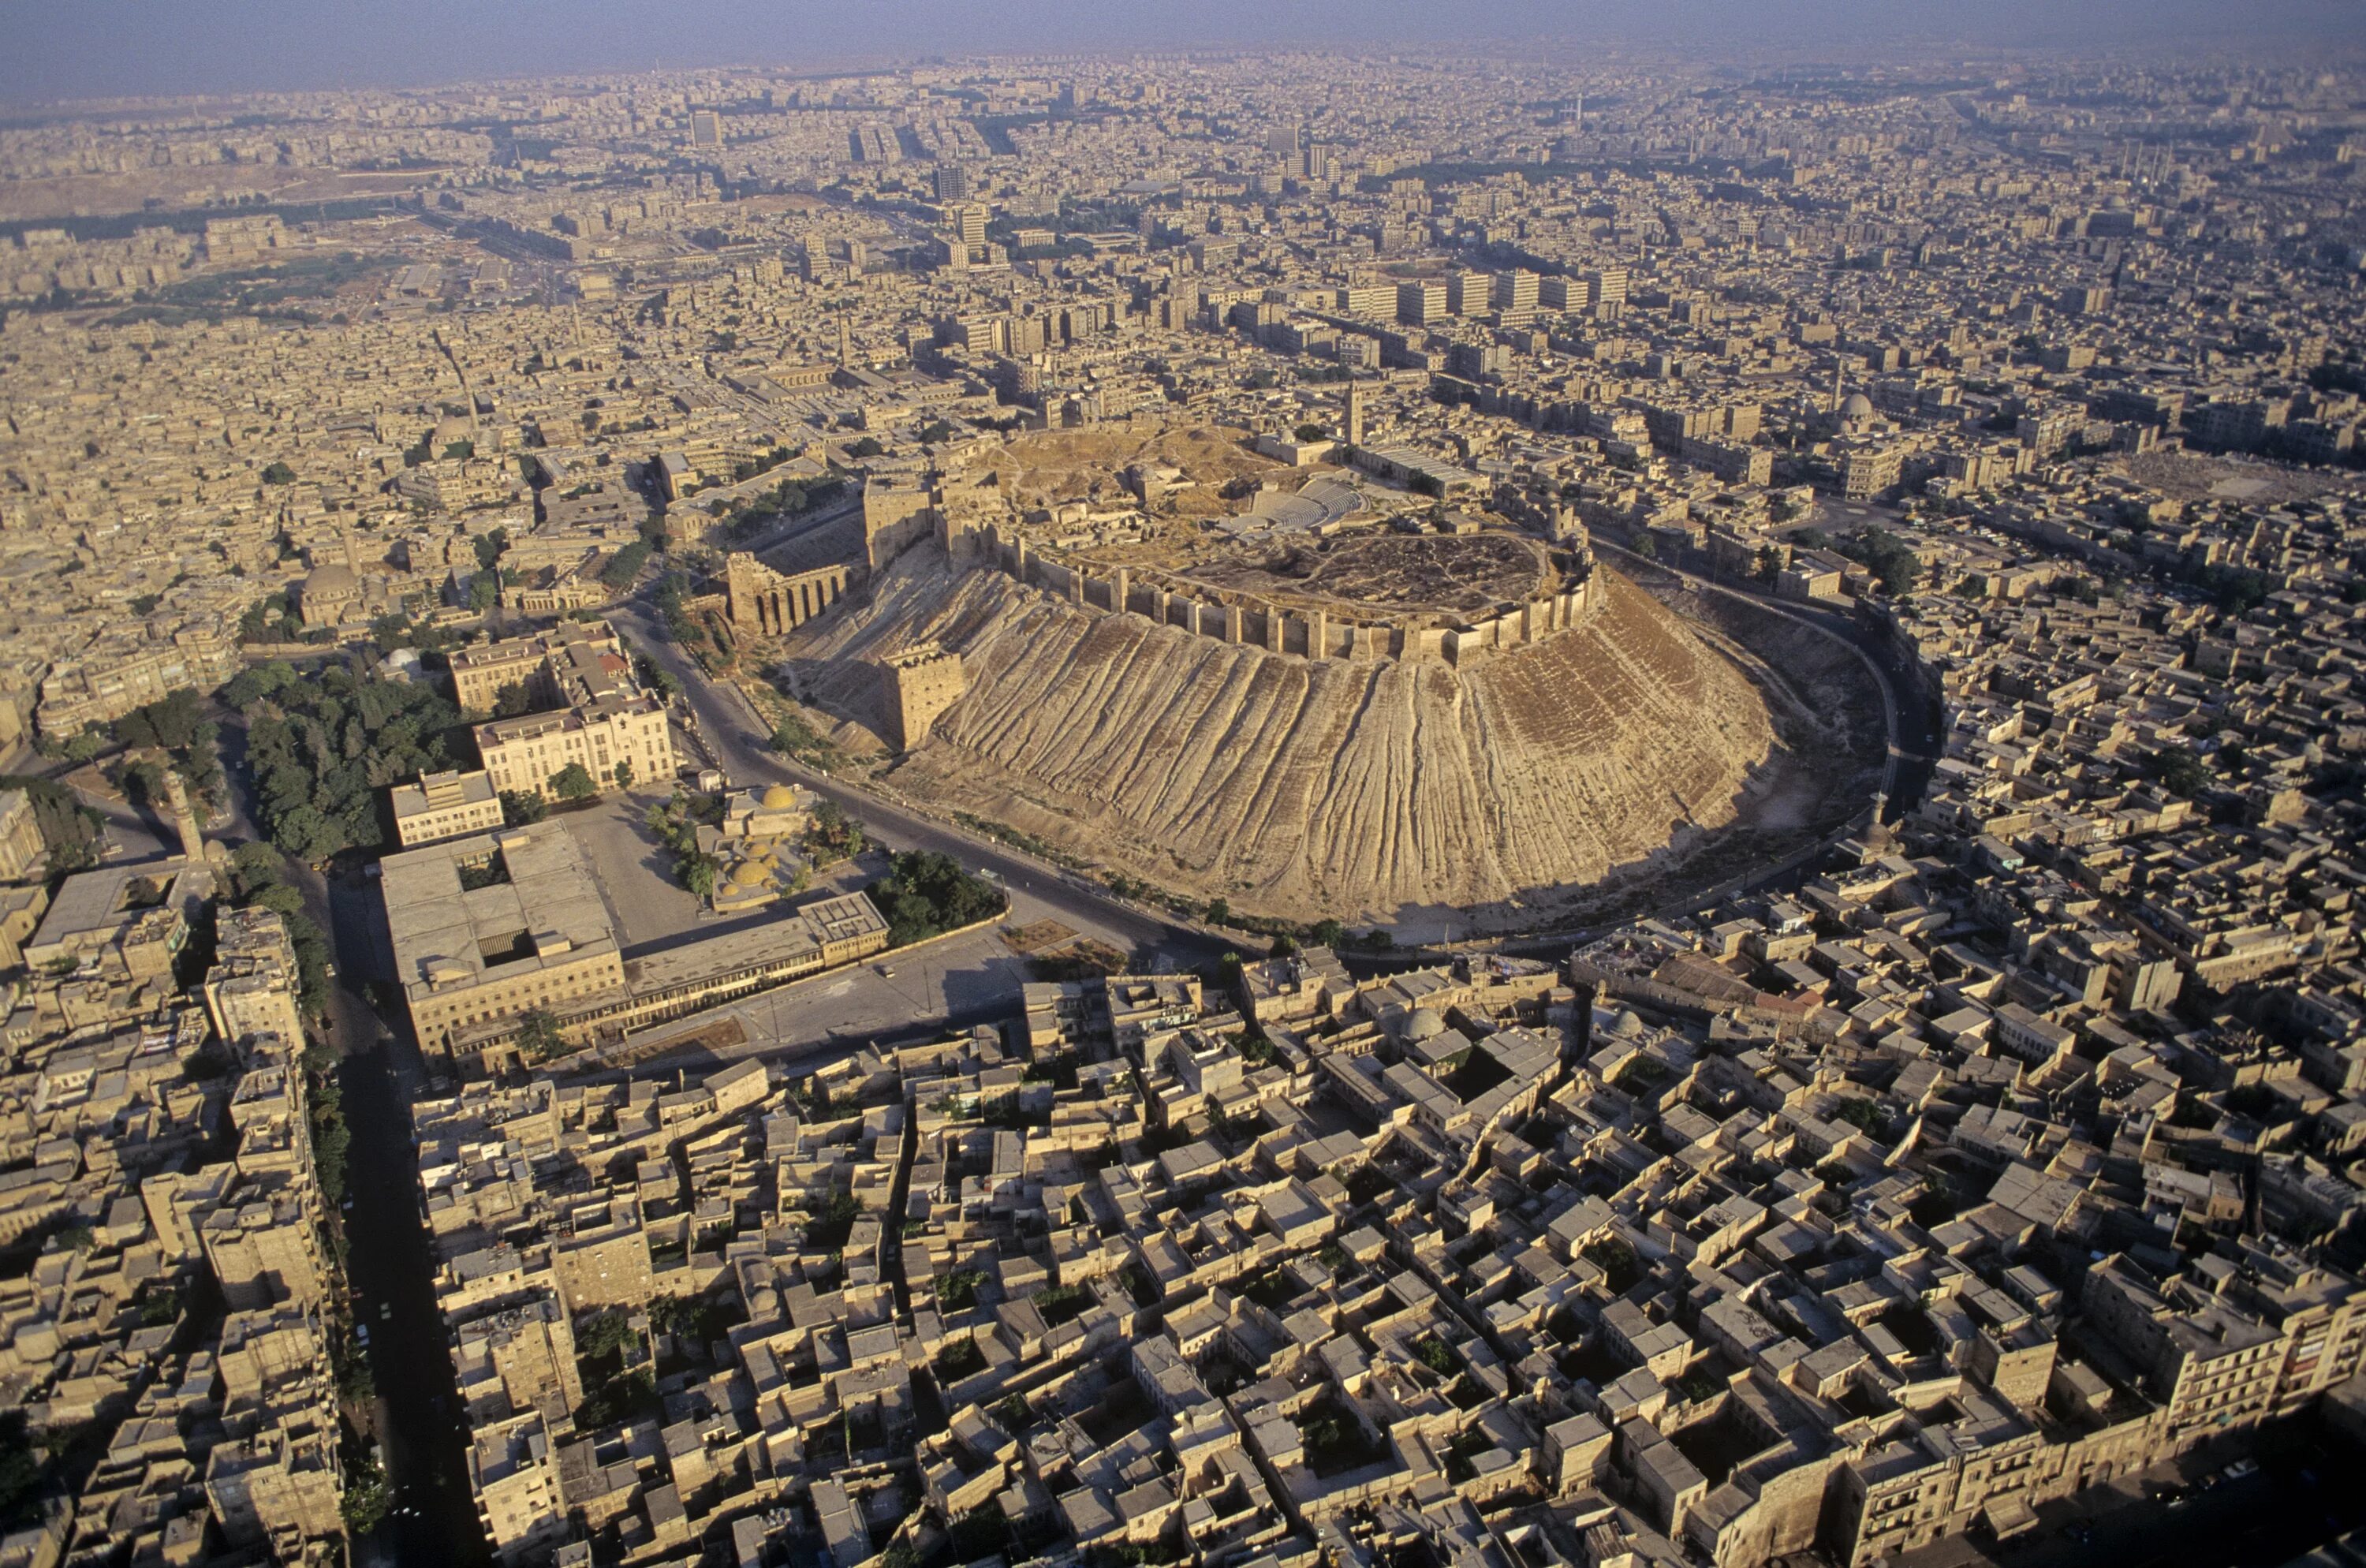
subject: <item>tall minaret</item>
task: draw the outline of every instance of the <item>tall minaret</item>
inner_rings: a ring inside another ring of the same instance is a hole
[[[175,834],[179,841],[181,857],[189,860],[203,859],[204,843],[201,830],[184,780],[172,765],[170,759],[160,752],[158,756],[163,773],[166,799]]]
[[[838,324],[839,344],[838,348],[838,360],[839,366],[842,370],[851,367],[851,337],[850,325],[846,316],[840,315]]]
[[[1346,390],[1346,421],[1345,440],[1349,446],[1359,448],[1364,445],[1366,410],[1364,390],[1361,382],[1350,380]]]

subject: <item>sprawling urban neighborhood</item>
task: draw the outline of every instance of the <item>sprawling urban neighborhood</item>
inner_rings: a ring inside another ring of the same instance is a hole
[[[578,1568],[1647,1568],[2366,1561],[2366,71],[2339,51],[2293,62],[1968,54],[1889,65],[1755,68],[1566,51],[1357,52],[974,58],[828,73],[789,66],[51,106],[0,124],[0,1568],[443,1563]]]

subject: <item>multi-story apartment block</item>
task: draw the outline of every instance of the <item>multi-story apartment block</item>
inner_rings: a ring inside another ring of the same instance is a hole
[[[503,813],[498,792],[488,772],[454,770],[422,774],[415,784],[393,786],[389,795],[399,844],[408,848],[450,838],[490,832],[502,826]]]
[[[591,627],[568,623],[536,637],[482,645],[454,654],[451,660],[455,696],[465,711],[486,712],[500,705],[506,691],[535,710],[479,725],[473,732],[497,815],[499,793],[514,792],[549,797],[555,794],[554,777],[571,765],[581,767],[599,789],[670,779],[677,766],[664,705],[641,693],[619,637],[603,623]],[[407,804],[427,823],[484,813],[485,798],[470,775],[461,775],[465,802],[447,807],[399,797],[398,825]]]
[[[183,688],[209,693],[231,677],[240,668],[236,645],[213,632],[186,629],[165,641],[112,636],[51,670],[43,682],[36,721],[44,736],[70,737],[91,726],[107,723]]]
[[[620,637],[606,622],[566,623],[526,637],[476,643],[452,651],[447,659],[454,698],[464,713],[492,713],[507,687],[518,687],[531,706],[546,707],[566,701],[560,687],[569,674],[580,680],[603,675],[610,682],[630,675]],[[618,670],[604,661],[612,657],[625,668]]]
[[[472,733],[493,790],[555,796],[557,775],[571,765],[581,765],[597,787],[626,787],[630,783],[669,780],[677,769],[665,709],[651,698],[605,699],[589,707],[526,715],[478,726]]]

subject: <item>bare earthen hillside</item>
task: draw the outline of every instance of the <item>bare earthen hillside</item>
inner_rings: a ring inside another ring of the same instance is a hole
[[[1775,744],[1770,719],[1751,681],[1642,591],[1612,573],[1606,610],[1583,628],[1459,671],[1443,663],[1304,661],[1156,626],[1141,617],[1091,615],[989,570],[956,574],[932,548],[909,552],[876,582],[873,601],[802,629],[786,646],[806,690],[827,705],[868,717],[877,698],[866,659],[931,638],[964,655],[970,688],[894,776],[909,794],[1000,820],[1167,887],[1279,915],[1385,918],[1412,906],[1484,904],[1588,881],[1664,847],[1676,829],[1728,824],[1749,774]]]

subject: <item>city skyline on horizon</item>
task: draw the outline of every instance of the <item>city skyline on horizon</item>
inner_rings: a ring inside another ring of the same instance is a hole
[[[900,0],[832,17],[739,0],[659,6],[651,0],[540,0],[501,6],[490,17],[451,0],[434,0],[400,18],[349,3],[300,6],[285,0],[240,0],[148,17],[129,0],[101,0],[34,23],[31,6],[14,0],[0,15],[0,32],[17,46],[0,61],[0,103],[27,108],[95,102],[349,89],[425,90],[535,77],[747,70],[880,71],[1006,54],[1027,60],[1249,49],[1373,54],[1466,43],[1480,54],[1528,45],[1573,53],[1550,64],[1580,64],[1589,46],[1632,53],[1639,65],[1693,51],[1713,66],[1893,63],[1918,51],[1994,51],[1998,59],[2064,50],[2135,57],[2172,49],[2207,49],[2228,60],[2333,46],[2327,63],[2366,46],[2366,6],[2354,0],[2265,0],[2236,14],[2201,0],[2151,6],[2116,0],[2069,7],[2014,0],[1970,13],[1938,0],[1785,0],[1768,6],[1709,0],[1669,6],[1631,0],[1481,0],[1448,15],[1409,0],[1384,0],[1361,11],[1355,38],[1305,0],[1138,6],[1118,17],[1076,0],[981,7],[940,0]],[[130,35],[149,40],[137,51],[121,48]]]

